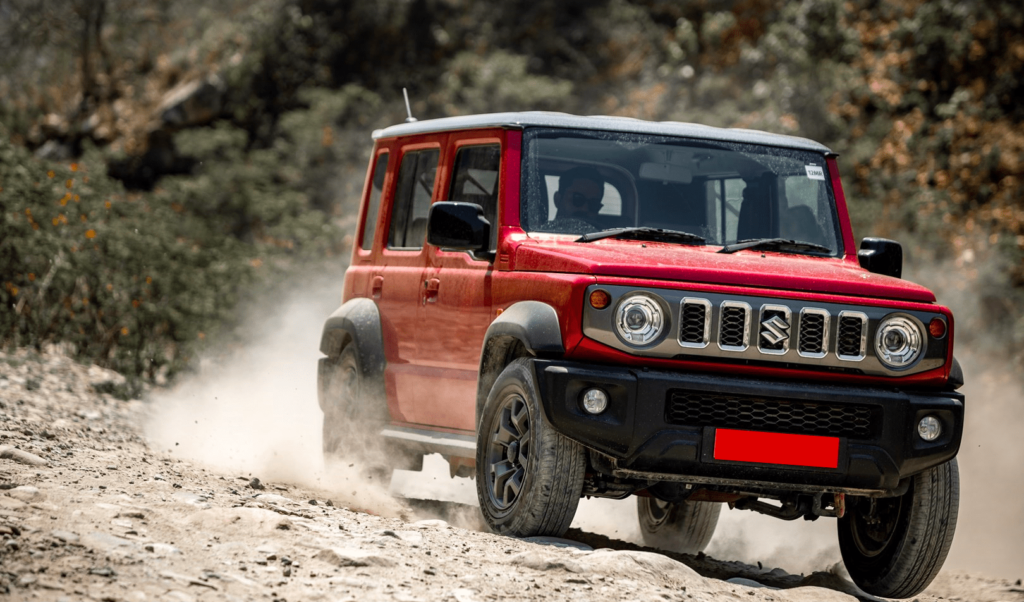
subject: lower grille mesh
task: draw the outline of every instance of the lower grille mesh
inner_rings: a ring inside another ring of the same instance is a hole
[[[867,406],[855,405],[834,405],[784,401],[762,397],[675,390],[670,390],[667,397],[666,418],[667,423],[689,426],[739,428],[787,433],[846,437],[856,439],[870,439],[877,435],[881,419],[881,410]]]

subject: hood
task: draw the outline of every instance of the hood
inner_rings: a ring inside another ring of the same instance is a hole
[[[562,237],[524,239],[515,252],[515,270],[586,274],[737,286],[933,303],[935,295],[926,288],[908,281],[872,273],[840,258],[825,258],[765,251],[744,250],[731,254],[718,254],[718,246],[704,247],[628,240],[606,239],[589,243],[577,243]]]

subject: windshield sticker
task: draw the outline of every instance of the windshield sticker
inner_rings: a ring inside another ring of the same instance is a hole
[[[815,165],[805,165],[806,172],[809,179],[820,180],[825,180],[823,169],[822,167]]]

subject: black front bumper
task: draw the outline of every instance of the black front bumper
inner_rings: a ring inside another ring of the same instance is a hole
[[[964,396],[954,391],[916,392],[892,388],[841,386],[824,384],[751,379],[740,377],[637,369],[539,359],[533,362],[546,418],[560,433],[612,458],[624,474],[663,475],[667,478],[694,477],[693,482],[752,482],[778,484],[780,489],[817,487],[833,490],[894,490],[902,479],[954,458],[959,448],[963,430]],[[744,430],[835,436],[841,433],[822,432],[847,416],[867,416],[865,428],[847,429],[846,436],[839,436],[838,467],[824,468],[715,460],[713,451],[717,428],[739,427]],[[732,411],[704,416],[697,425],[686,423],[685,415],[669,411],[674,399],[704,395],[734,408],[753,403],[759,407],[808,409],[839,416],[831,422],[751,422],[751,416],[736,417]],[[592,387],[602,388],[610,397],[608,409],[596,416],[585,413],[580,400],[583,392]],[[917,435],[917,423],[928,414],[937,417],[942,425],[942,434],[934,441],[926,442]]]

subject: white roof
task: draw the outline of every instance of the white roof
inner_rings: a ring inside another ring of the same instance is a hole
[[[532,127],[548,127],[623,132],[672,136],[784,147],[807,150],[824,153],[831,153],[830,148],[809,139],[754,130],[735,128],[720,128],[698,124],[678,122],[655,122],[623,117],[605,116],[577,116],[564,113],[539,112],[508,112],[441,118],[400,124],[373,131],[372,138],[377,139],[436,132],[499,127],[521,128]]]

